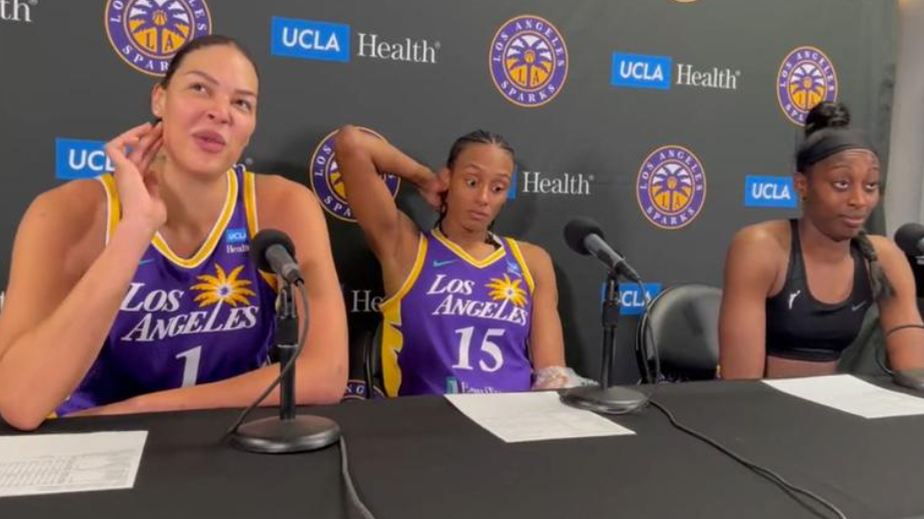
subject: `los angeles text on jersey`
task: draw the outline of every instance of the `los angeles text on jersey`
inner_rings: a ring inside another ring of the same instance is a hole
[[[427,292],[427,296],[442,296],[440,303],[436,306],[431,315],[438,316],[466,316],[506,322],[522,326],[526,326],[528,319],[527,310],[512,303],[507,299],[503,299],[499,302],[473,300],[466,297],[473,295],[476,285],[475,281],[467,279],[451,278],[444,274],[438,274]]]
[[[182,304],[187,292],[180,290],[146,290],[146,283],[132,283],[120,309],[123,313],[137,313],[139,317],[137,322],[128,333],[120,339],[126,342],[153,342],[180,335],[227,332],[237,330],[253,328],[257,325],[260,308],[256,306],[235,306],[219,303],[203,309],[189,312],[178,312],[187,305]]]

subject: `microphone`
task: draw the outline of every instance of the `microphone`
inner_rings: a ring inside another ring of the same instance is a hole
[[[560,397],[563,402],[570,406],[606,414],[621,414],[639,409],[647,400],[643,394],[628,388],[611,385],[609,376],[615,364],[616,340],[616,330],[619,318],[619,294],[616,277],[621,276],[641,285],[640,275],[626,262],[624,257],[612,249],[605,241],[600,226],[594,221],[585,217],[578,217],[568,222],[564,229],[564,237],[570,248],[582,255],[593,255],[608,267],[609,271],[605,287],[606,296],[601,307],[601,313],[603,328],[603,339],[600,386],[587,386],[568,389]]]
[[[274,342],[279,354],[280,374],[270,385],[241,415],[226,435],[234,446],[250,452],[277,454],[310,451],[326,447],[339,440],[341,432],[336,422],[320,416],[302,415],[296,413],[295,383],[296,361],[304,347],[308,332],[308,309],[309,301],[303,278],[294,259],[295,248],[290,238],[279,230],[266,229],[258,232],[251,243],[250,255],[260,270],[274,272],[287,282],[279,288],[276,304]],[[243,423],[244,418],[278,386],[279,388],[279,417],[270,417]],[[301,297],[305,323],[300,332],[297,308],[292,289],[296,289]]]
[[[625,258],[611,247],[605,240],[602,229],[595,221],[585,217],[577,217],[566,224],[564,231],[565,240],[571,249],[583,255],[593,255],[604,264],[613,272],[637,283],[641,282],[640,277],[633,267],[629,265]]]
[[[894,236],[895,242],[906,255],[915,257],[924,255],[924,225],[916,223],[906,223],[897,230]]]
[[[251,243],[250,256],[261,270],[273,272],[282,277],[290,284],[303,283],[304,279],[299,269],[299,265],[294,258],[295,254],[295,248],[293,242],[284,232],[273,229],[265,229],[258,232]]]

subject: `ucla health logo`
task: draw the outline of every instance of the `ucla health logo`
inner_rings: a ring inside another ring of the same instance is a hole
[[[558,29],[548,21],[538,16],[522,15],[509,20],[502,25],[493,38],[489,51],[489,65],[493,81],[498,90],[511,102],[519,106],[531,108],[544,105],[556,97],[564,85],[568,71],[568,55],[565,43]]]
[[[104,150],[105,142],[88,140],[57,138],[55,142],[56,179],[66,180],[92,178],[104,173],[115,170]]]
[[[835,69],[828,57],[819,49],[809,46],[803,46],[795,49],[786,56],[780,67],[777,78],[777,94],[779,105],[789,120],[798,125],[804,125],[808,112],[821,101],[836,101],[838,92],[838,82]]]
[[[612,58],[611,84],[617,87],[668,90],[674,85],[707,89],[728,90],[737,90],[738,82],[742,71],[724,67],[696,67],[688,63],[678,63],[674,66],[672,57],[613,52]]]
[[[769,176],[747,175],[745,185],[745,206],[752,207],[770,207],[793,208],[797,206],[795,195],[793,179],[791,176]]]
[[[639,205],[644,215],[652,224],[663,229],[679,229],[691,223],[700,213],[704,205],[706,194],[706,177],[701,162],[690,150],[678,145],[669,145],[657,149],[648,156],[643,163],[639,172],[637,182],[637,196]]]
[[[311,60],[349,62],[351,58],[351,27],[345,24],[278,17],[273,17],[271,29],[271,55]],[[440,42],[422,38],[409,38],[389,39],[376,33],[359,30],[355,46],[356,56],[360,58],[436,65]]]
[[[350,60],[350,25],[324,22],[273,17],[271,29],[271,55],[318,60],[346,62]]]
[[[161,76],[165,74],[171,59],[183,45],[198,37],[210,34],[212,29],[210,15],[207,5],[203,0],[109,0],[105,10],[105,20],[108,37],[117,54],[127,63],[137,70],[150,75]]]
[[[339,130],[335,130],[326,136],[317,147],[312,156],[310,168],[310,177],[312,188],[322,203],[325,210],[336,217],[349,222],[355,222],[347,200],[347,193],[334,155],[335,137]],[[396,176],[387,173],[383,179],[393,198],[397,195],[401,180]],[[380,134],[366,128],[359,129],[380,139],[385,140]]]

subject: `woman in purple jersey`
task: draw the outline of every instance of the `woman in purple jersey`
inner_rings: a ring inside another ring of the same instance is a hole
[[[351,208],[382,268],[386,300],[381,306],[384,319],[383,342],[383,364],[386,392],[391,396],[422,393],[506,391],[561,387],[573,376],[565,366],[562,329],[558,311],[556,281],[550,257],[541,247],[494,236],[489,228],[506,202],[514,171],[514,150],[497,134],[479,131],[463,136],[453,145],[446,165],[436,174],[388,143],[356,127],[346,126],[337,134],[335,151]],[[399,209],[378,175],[386,171],[414,184],[430,206],[441,212],[439,222],[433,230],[423,231]]]
[[[727,379],[748,379],[822,375],[835,373],[842,351],[856,339],[867,310],[875,303],[879,303],[881,324],[892,366],[898,370],[924,366],[921,318],[915,303],[915,286],[908,262],[893,242],[883,236],[867,236],[863,227],[880,198],[880,162],[865,134],[849,128],[849,114],[843,105],[824,101],[809,112],[803,140],[796,157],[795,189],[802,199],[802,218],[770,221],[746,227],[735,235],[728,252],[719,327],[721,377]]]
[[[248,405],[278,374],[278,366],[259,366],[229,378],[197,384],[195,368],[170,372],[172,382],[155,381],[149,386],[170,388],[146,393],[142,384],[111,366],[100,367],[97,362],[109,347],[111,326],[125,311],[148,307],[179,307],[178,289],[158,299],[156,290],[144,300],[135,296],[143,283],[133,281],[149,261],[167,262],[152,247],[157,243],[181,264],[214,244],[216,229],[231,199],[231,184],[246,178],[234,167],[253,134],[256,122],[259,80],[254,62],[232,38],[211,35],[192,42],[176,54],[165,77],[152,89],[152,114],[162,122],[137,126],[110,141],[105,149],[115,166],[111,191],[117,193],[116,205],[96,180],[79,180],[57,187],[37,197],[22,220],[15,241],[7,298],[0,320],[0,413],[9,424],[20,429],[34,429],[94,375],[97,385],[120,386],[117,393],[134,396],[87,409],[86,414],[125,413]],[[310,322],[325,324],[311,327],[306,348],[299,359],[298,403],[338,402],[345,386],[347,333],[344,304],[334,268],[325,221],[316,199],[306,187],[275,176],[250,177],[251,206],[257,206],[247,220],[286,232],[295,242],[310,301]],[[203,266],[218,274],[200,276],[194,290],[205,290],[188,306],[214,308],[224,303],[222,318],[208,320],[191,311],[180,321],[169,321],[170,336],[195,329],[238,331],[266,318],[248,314],[239,308],[246,301],[254,303],[260,279],[243,282],[206,260]],[[218,348],[210,362],[221,367],[223,351],[253,347],[226,340],[176,355],[158,356],[157,330],[142,322],[125,336],[145,354],[146,370],[157,374],[164,363],[184,363],[187,368],[206,356],[208,348]],[[244,229],[229,229],[224,236],[229,254],[236,251],[232,246],[256,231],[254,224]],[[278,392],[263,403],[278,402]],[[204,343],[217,333],[201,334]]]

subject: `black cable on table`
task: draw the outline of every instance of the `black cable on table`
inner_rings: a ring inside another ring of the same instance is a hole
[[[830,510],[840,519],[847,519],[846,515],[835,505],[824,498],[811,491],[791,483],[775,472],[758,464],[744,458],[710,437],[680,423],[668,409],[652,399],[651,404],[667,417],[673,427],[706,443],[762,477],[779,486],[801,504],[820,517],[825,517],[814,508],[810,508],[800,499],[796,499],[797,495],[804,496]]]

